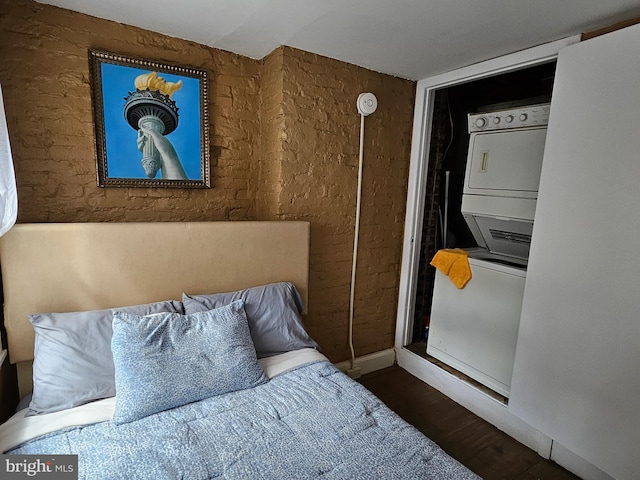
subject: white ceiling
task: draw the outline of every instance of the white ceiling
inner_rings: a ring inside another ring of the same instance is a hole
[[[129,0],[37,0],[44,3],[135,26],[259,59],[281,45],[286,45],[401,77],[416,80],[463,66],[614,23],[640,14],[640,0],[154,0],[148,3]]]

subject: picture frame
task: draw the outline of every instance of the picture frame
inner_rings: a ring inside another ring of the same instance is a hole
[[[206,71],[188,67],[173,65],[96,50],[89,50],[90,76],[95,133],[97,183],[99,187],[149,187],[210,188],[209,151],[208,86]]]

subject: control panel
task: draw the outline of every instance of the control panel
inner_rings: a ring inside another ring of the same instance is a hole
[[[484,113],[468,114],[468,132],[489,131],[547,125],[549,117],[550,104],[547,103],[493,112]]]

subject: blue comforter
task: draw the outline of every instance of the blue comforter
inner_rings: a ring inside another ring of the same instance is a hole
[[[163,412],[123,425],[106,422],[63,430],[34,439],[11,451],[15,454],[78,454],[80,479],[120,479],[135,480],[186,479],[190,480],[209,479],[311,479],[478,479],[475,475],[447,455],[435,444],[401,419],[367,390],[327,362],[318,362],[303,366],[274,378],[264,385],[207,399]]]

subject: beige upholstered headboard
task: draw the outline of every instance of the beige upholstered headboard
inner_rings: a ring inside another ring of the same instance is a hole
[[[298,288],[306,304],[308,291],[309,223],[280,221],[276,222],[197,222],[18,224],[0,239],[0,259],[4,296],[4,317],[11,363],[33,360],[34,332],[26,316],[40,312],[69,312],[118,307],[171,299],[180,300],[182,292],[197,294],[224,292],[279,281],[290,281]]]

